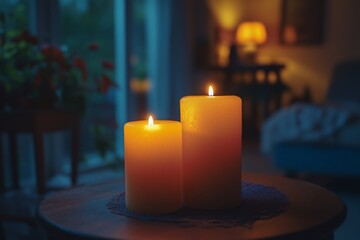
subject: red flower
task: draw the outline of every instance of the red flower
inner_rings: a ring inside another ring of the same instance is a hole
[[[114,82],[107,76],[105,75],[103,75],[101,79],[100,86],[100,91],[103,93],[107,93],[107,91],[108,91],[110,87],[115,86]]]
[[[22,40],[26,41],[26,42],[34,45],[38,44],[38,38],[34,36],[32,36],[29,32],[25,30],[25,31],[22,32],[21,37],[22,35]]]
[[[99,45],[95,42],[91,43],[90,43],[88,47],[89,49],[90,50],[95,51],[99,49]]]
[[[62,51],[54,46],[49,45],[42,48],[41,51],[46,60],[50,62],[51,61],[55,61],[59,63],[61,63],[65,61],[65,58]]]
[[[85,63],[83,59],[79,57],[75,57],[73,61],[73,65],[81,71],[82,75],[83,82],[87,80],[87,76],[86,67]]]
[[[114,68],[114,64],[112,62],[108,61],[102,61],[102,66],[106,69],[113,70]]]
[[[85,63],[83,59],[79,57],[75,57],[73,60],[73,62],[74,66],[80,69],[85,68]]]
[[[23,40],[27,41],[31,36],[29,32],[26,30],[24,31],[23,31],[21,35]]]
[[[18,43],[22,41],[24,41],[31,44],[35,45],[38,44],[38,38],[34,36],[33,36],[27,31],[23,31],[21,34],[16,36],[11,39],[11,42]]]

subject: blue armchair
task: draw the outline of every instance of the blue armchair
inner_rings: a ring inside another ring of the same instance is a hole
[[[360,176],[360,117],[347,122],[344,126],[334,132],[332,137],[332,141],[324,141],[323,139],[315,141],[310,141],[295,139],[280,142],[275,144],[272,148],[272,157],[274,165],[278,168],[283,170],[290,175],[299,172],[326,174],[345,176]],[[335,66],[327,96],[327,102],[345,106],[351,105],[353,109],[360,112],[360,59],[340,63]]]

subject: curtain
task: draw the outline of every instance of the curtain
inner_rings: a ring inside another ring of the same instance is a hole
[[[189,61],[188,44],[186,30],[185,7],[185,1],[151,0],[147,0],[147,22],[148,52],[147,56],[148,62],[148,71],[151,87],[149,94],[149,100],[148,109],[159,119],[179,119],[179,101],[182,95],[186,95],[189,78]]]

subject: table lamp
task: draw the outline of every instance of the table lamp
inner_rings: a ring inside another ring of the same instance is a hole
[[[256,59],[257,49],[258,45],[265,43],[267,36],[265,27],[263,23],[253,21],[255,22],[244,22],[239,25],[237,29],[235,39],[237,43],[241,46],[241,60],[246,63],[255,63]]]

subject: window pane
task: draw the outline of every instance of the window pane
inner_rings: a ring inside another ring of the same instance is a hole
[[[0,3],[0,13],[2,14],[1,18],[0,27],[0,34],[3,32],[5,27],[10,30],[23,30],[28,28],[28,8],[29,10],[28,4],[32,1],[20,0],[1,0]]]
[[[34,20],[29,18],[29,12],[34,1],[26,0],[0,0],[0,61],[2,65],[0,67],[0,74],[3,74],[0,77],[0,84],[4,84],[3,83],[4,78],[2,78],[5,74],[4,68],[5,62],[3,54],[3,43],[5,43],[5,38],[9,38],[10,34],[13,34],[21,32],[25,30],[29,30],[29,26]],[[19,170],[19,175],[21,178],[20,180],[21,184],[27,183],[34,175],[34,166],[30,160],[29,162],[29,152],[30,148],[28,139],[22,134],[17,135],[18,143],[17,147],[22,150],[18,152]],[[0,144],[3,144],[0,147],[4,147],[4,162],[5,160],[4,168],[6,186],[8,184],[11,176],[10,171],[10,161],[5,161],[10,159],[8,148],[8,142],[6,136],[0,133]],[[2,91],[0,94],[4,94]],[[3,107],[1,103],[0,106]]]
[[[102,83],[104,76],[114,79],[113,67],[114,57],[114,0],[101,1],[95,0],[60,0],[60,5],[61,43],[69,55],[74,55],[78,56],[85,61],[87,74],[88,78]],[[115,114],[115,88],[108,91],[100,95],[95,93],[88,99],[87,103],[86,114],[83,119],[81,142],[81,147],[84,152],[91,152],[104,153],[104,151],[111,149],[114,142],[115,134],[114,126],[116,125]]]
[[[146,30],[147,32],[146,19],[146,0],[131,0],[129,7],[129,21],[128,25],[129,29],[129,60],[130,72],[129,87],[130,85],[129,100],[130,104],[129,119],[133,120],[140,119],[144,119],[148,117],[147,103],[148,99],[148,93],[150,85],[147,68],[147,37]]]

